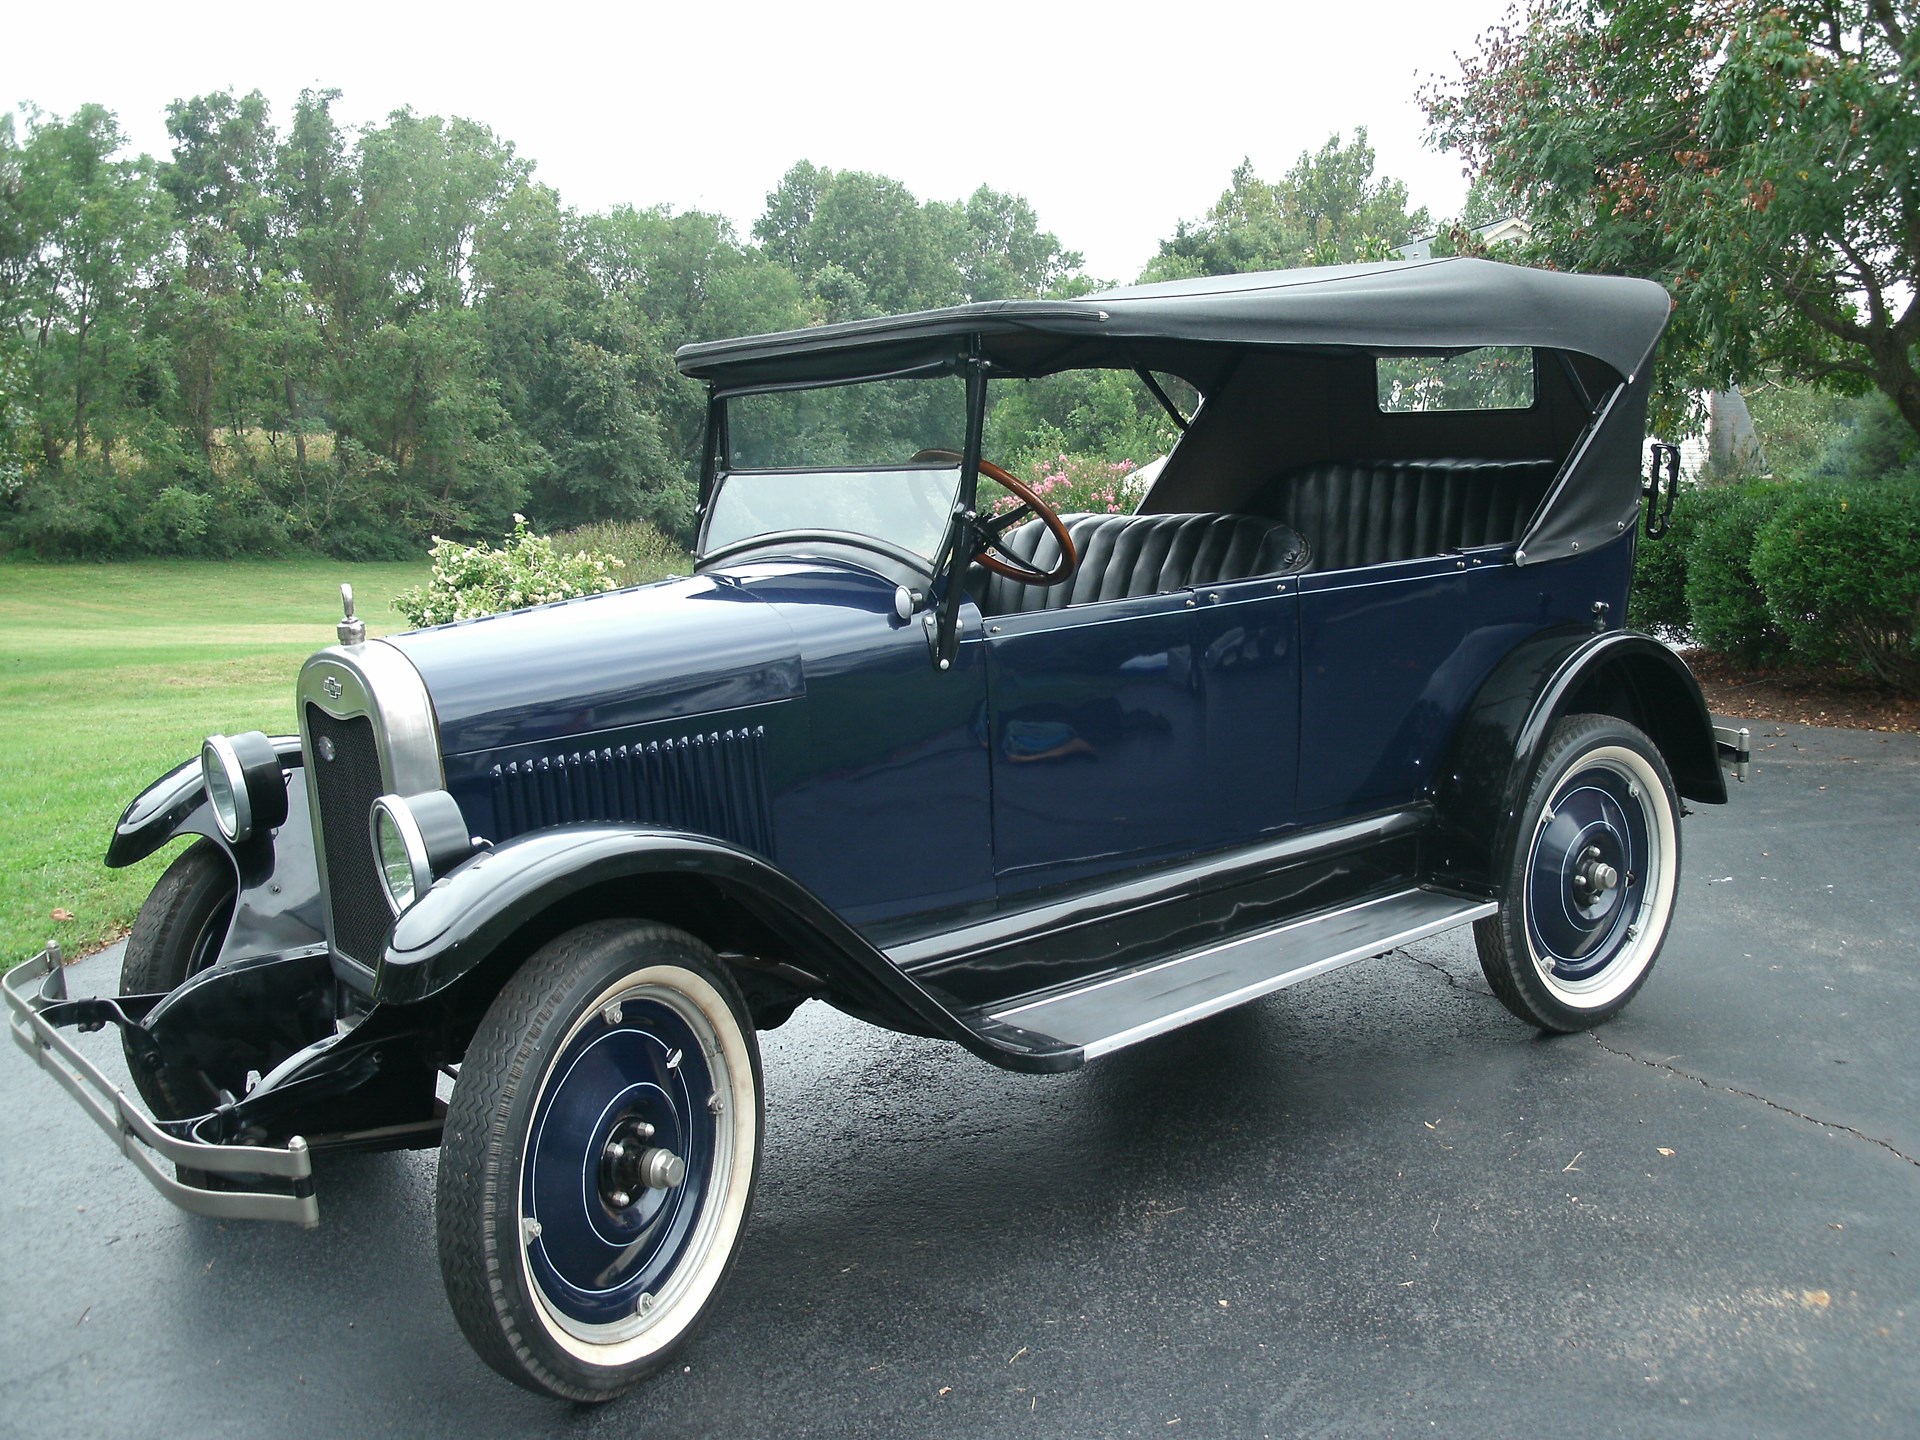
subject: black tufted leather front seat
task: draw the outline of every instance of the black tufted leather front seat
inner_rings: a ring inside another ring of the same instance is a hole
[[[1070,579],[1049,587],[1023,585],[977,568],[970,586],[987,616],[1060,609],[1075,604],[1164,593],[1184,588],[1272,574],[1283,575],[1305,569],[1311,557],[1307,543],[1289,524],[1269,518],[1237,514],[1206,513],[1137,515],[1084,514],[1063,516],[1080,560]],[[1045,570],[1058,560],[1058,544],[1042,522],[1033,519],[1008,533],[1005,549]]]

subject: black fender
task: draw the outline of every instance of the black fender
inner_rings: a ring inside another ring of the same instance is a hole
[[[233,921],[221,952],[221,960],[325,948],[324,918],[306,787],[299,775],[303,762],[298,736],[271,737],[288,783],[288,816],[282,825],[235,846],[221,832],[207,798],[199,758],[188,760],[154,781],[125,807],[104,856],[108,868],[123,868],[144,859],[173,839],[199,835],[216,843],[234,866],[238,895]]]
[[[623,914],[682,926],[724,954],[759,956],[812,983],[808,989],[861,1016],[902,1031],[951,1039],[1001,1067],[1035,1071],[1067,1069],[1080,1063],[1079,1049],[1036,1043],[1014,1028],[969,1024],[890,960],[807,888],[757,853],[708,836],[633,825],[565,825],[516,837],[455,867],[396,920],[373,980],[375,1004],[411,1004],[445,994],[471,974],[492,994],[539,942],[587,920]]]
[[[1562,629],[1539,634],[1517,647],[1484,682],[1457,730],[1435,794],[1440,818],[1436,879],[1477,893],[1496,894],[1502,857],[1509,852],[1527,784],[1556,721],[1567,713],[1611,713],[1641,728],[1658,748],[1683,798],[1720,805],[1728,799],[1711,718],[1698,684],[1682,659],[1663,642],[1638,632]]]

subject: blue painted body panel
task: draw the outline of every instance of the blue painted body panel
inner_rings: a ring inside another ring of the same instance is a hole
[[[975,612],[948,672],[935,669],[920,616],[903,621],[895,611],[895,584],[869,572],[822,562],[746,566],[734,572],[739,586],[781,616],[796,640],[804,666],[805,752],[781,772],[774,793],[777,862],[854,925],[992,900],[991,790],[985,742],[986,666]]]
[[[1152,854],[1184,852],[1204,843],[1207,819],[1197,793],[1203,774],[1204,700],[1195,672],[1188,591],[1007,616],[989,622],[995,868],[1009,889],[1104,869]]]
[[[1432,791],[1441,759],[1468,707],[1493,669],[1526,638],[1541,631],[1591,621],[1594,601],[1606,602],[1616,616],[1624,611],[1632,545],[1625,540],[1580,557],[1527,566],[1515,565],[1510,550],[1440,557],[1300,578],[1301,671],[1300,818],[1309,822],[1401,802]]]
[[[497,841],[554,823],[627,821],[711,834],[763,854],[850,923],[902,934],[920,917],[981,915],[1055,885],[1080,882],[1427,797],[1459,722],[1490,672],[1529,635],[1589,619],[1595,599],[1622,608],[1632,547],[1623,541],[1582,557],[1520,567],[1509,550],[1277,578],[988,619],[963,605],[958,652],[948,672],[932,665],[923,615],[898,616],[893,580],[835,560],[773,561],[396,638],[428,684],[445,741],[447,782],[477,832]]]
[[[436,714],[443,754],[449,757],[544,741],[614,734],[653,722],[711,716],[798,696],[802,688],[798,644],[779,615],[726,578],[681,579],[423,630],[390,638],[426,679]]]
[[[1209,842],[1220,846],[1247,843],[1296,823],[1301,698],[1298,579],[1268,577],[1215,586],[1199,593],[1191,614],[1194,631],[1193,649],[1204,700],[1205,729],[1201,752]]]
[[[716,835],[764,853],[855,924],[992,900],[990,790],[985,745],[986,682],[977,618],[950,671],[935,671],[920,623],[898,618],[893,581],[845,564],[798,561],[760,564],[395,637],[427,684],[441,729],[447,783],[474,832],[497,842],[546,824],[630,819]],[[944,838],[941,864],[904,864],[904,838],[932,824]]]

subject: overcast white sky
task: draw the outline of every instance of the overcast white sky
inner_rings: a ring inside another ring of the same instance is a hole
[[[64,114],[90,100],[115,109],[135,148],[165,154],[164,106],[173,98],[227,88],[265,91],[281,124],[302,87],[339,87],[343,121],[370,122],[398,107],[480,120],[511,141],[570,205],[590,210],[625,203],[720,210],[746,235],[768,192],[794,160],[894,175],[922,198],[959,199],[983,182],[1027,196],[1041,220],[1101,278],[1131,280],[1179,219],[1202,215],[1244,155],[1270,180],[1334,132],[1367,126],[1383,171],[1408,181],[1414,201],[1444,216],[1457,210],[1466,191],[1457,160],[1425,149],[1413,90],[1505,12],[1508,0],[1379,0],[1353,5],[1031,4],[850,4],[410,5],[321,0],[295,4],[67,5],[21,0],[0,51],[0,101]]]

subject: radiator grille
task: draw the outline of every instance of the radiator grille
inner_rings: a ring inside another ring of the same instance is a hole
[[[381,886],[369,831],[369,816],[373,801],[383,792],[377,745],[371,722],[364,716],[338,720],[311,703],[307,710],[308,734],[317,753],[324,738],[333,743],[335,759],[328,761],[312,758],[320,815],[334,947],[342,955],[370,967],[376,964],[393,916]]]
[[[495,765],[490,773],[496,817],[508,836],[554,824],[587,821],[630,821],[710,835],[770,856],[772,839],[766,781],[764,726],[721,731],[635,745],[571,751]]]

